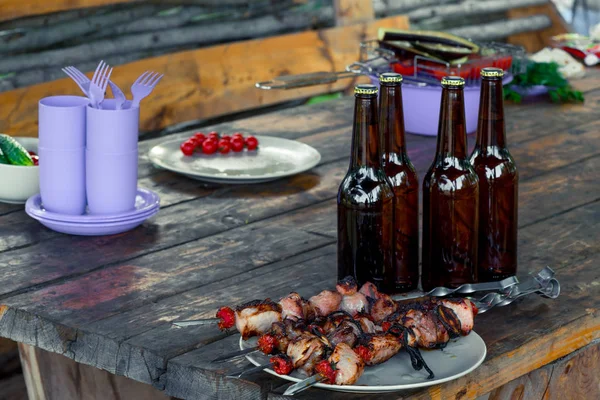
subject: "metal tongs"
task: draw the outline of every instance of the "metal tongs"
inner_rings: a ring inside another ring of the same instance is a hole
[[[416,298],[428,296],[439,297],[444,297],[453,294],[468,294],[476,292],[491,291],[499,291],[503,293],[508,289],[519,283],[517,277],[512,276],[503,280],[494,282],[474,283],[464,284],[456,288],[437,287],[428,292],[416,291],[410,292],[405,294],[392,296],[392,299],[397,301],[404,300],[408,300]]]
[[[474,302],[478,309],[478,314],[483,313],[494,307],[503,306],[510,304],[519,298],[530,294],[537,293],[544,297],[553,299],[558,297],[560,293],[560,282],[554,277],[555,273],[550,267],[547,266],[536,275],[529,278],[523,282],[512,286],[503,293],[490,293],[478,299],[466,297]]]

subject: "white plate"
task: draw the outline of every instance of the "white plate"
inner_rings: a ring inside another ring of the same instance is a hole
[[[268,136],[256,136],[259,142],[259,149],[254,152],[245,151],[237,153],[205,155],[196,153],[192,156],[184,156],[180,150],[181,139],[176,139],[165,142],[152,148],[149,153],[149,158],[151,162],[160,167],[183,174],[191,178],[210,182],[243,184],[263,182],[300,173],[310,169],[317,165],[321,158],[320,153],[315,149],[301,142]]]
[[[471,372],[484,361],[486,354],[486,347],[484,342],[478,334],[472,332],[467,336],[450,341],[444,350],[421,350],[424,359],[436,376],[431,380],[427,379],[428,373],[424,370],[416,371],[412,368],[409,355],[403,351],[384,363],[376,366],[366,367],[363,374],[354,385],[343,386],[318,383],[314,387],[335,391],[357,393],[384,393],[430,386],[456,379]],[[268,363],[268,356],[257,352],[246,356],[251,363],[257,366]],[[265,369],[266,372],[292,382],[299,382],[307,377],[295,371],[289,376],[279,375],[270,369]],[[255,345],[256,337],[244,342],[240,337],[240,348],[244,349]]]

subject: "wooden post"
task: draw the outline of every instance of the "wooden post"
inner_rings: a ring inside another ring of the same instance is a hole
[[[375,15],[372,0],[334,0],[334,4],[336,19],[336,25],[341,26],[357,23],[370,21],[374,19]]]
[[[78,363],[73,360],[59,354],[48,352],[32,346],[18,343],[29,400],[78,400],[82,399],[115,400],[129,399],[162,400],[174,399],[148,384],[141,383],[128,378],[114,375],[101,369]]]

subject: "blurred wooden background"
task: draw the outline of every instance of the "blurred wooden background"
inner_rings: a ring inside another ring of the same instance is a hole
[[[339,91],[356,83],[349,80],[300,90],[267,92],[254,89],[253,83],[283,74],[343,70],[345,66],[358,59],[358,41],[370,37],[377,26],[407,27],[406,21],[388,18],[405,14],[412,29],[446,30],[472,39],[502,41],[523,45],[530,51],[537,51],[549,43],[549,36],[569,30],[549,0],[191,0],[143,1],[109,0],[49,0],[43,1],[2,0],[0,6],[0,132],[16,135],[35,136],[37,131],[37,100],[48,95],[80,93],[78,89],[59,69],[64,66],[73,65],[84,71],[92,71],[101,59],[116,67],[112,80],[127,89],[138,75],[149,68],[166,74],[152,97],[144,101],[141,125],[144,132],[158,132],[166,127],[279,104],[320,94]],[[362,21],[362,26],[350,26]],[[353,21],[348,27],[344,20]]]

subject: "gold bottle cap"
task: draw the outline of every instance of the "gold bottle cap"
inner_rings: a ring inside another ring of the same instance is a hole
[[[493,67],[487,67],[482,69],[480,73],[482,77],[502,77],[504,76],[504,72],[502,69]]]
[[[441,85],[444,87],[461,87],[465,85],[465,81],[463,78],[456,76],[444,76],[441,81]]]
[[[393,72],[386,72],[379,75],[380,82],[389,83],[400,83],[404,80],[401,74]]]
[[[365,94],[370,95],[379,93],[378,92],[378,90],[376,86],[371,84],[363,84],[355,86],[354,93],[357,94]]]

